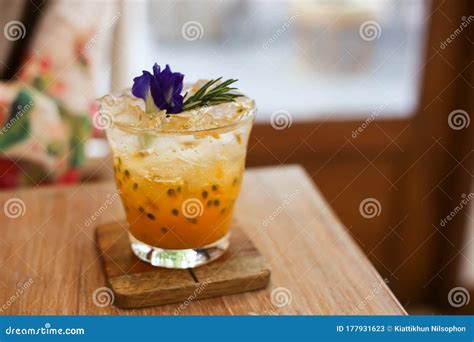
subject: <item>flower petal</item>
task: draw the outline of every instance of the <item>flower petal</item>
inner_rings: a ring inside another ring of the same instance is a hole
[[[179,113],[183,111],[183,96],[180,95],[180,93],[178,93],[173,96],[173,101],[168,112],[171,113]]]
[[[134,96],[144,99],[148,105],[151,101],[148,95],[151,95],[154,105],[160,109],[165,110],[169,113],[180,113],[183,109],[183,97],[181,94],[183,87],[183,83],[184,75],[176,72],[172,72],[168,64],[162,71],[159,65],[155,63],[153,66],[153,74],[143,70],[143,75],[134,79],[134,84],[132,88],[132,92]]]
[[[166,102],[163,94],[162,87],[157,78],[153,77],[152,76],[150,87],[150,92],[153,99],[153,101],[158,108],[162,109],[166,109]]]
[[[161,72],[160,67],[156,62],[153,66],[153,74],[155,78],[158,78],[160,73]]]
[[[132,94],[136,97],[141,98],[146,101],[146,97],[150,88],[150,81],[151,83],[152,75],[147,71],[143,71],[143,72],[142,76],[138,76],[133,79],[134,83],[132,87]]]

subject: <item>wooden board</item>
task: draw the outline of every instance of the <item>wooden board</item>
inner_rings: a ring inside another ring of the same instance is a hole
[[[242,315],[257,314],[288,315],[317,315],[372,314],[387,315],[406,314],[388,287],[395,278],[388,276],[385,282],[348,234],[302,168],[296,166],[253,169],[246,171],[240,195],[236,203],[235,216],[240,227],[253,242],[270,266],[272,272],[269,286],[261,290],[194,301],[178,313],[184,315]],[[48,187],[0,192],[0,209],[12,198],[20,198],[25,204],[24,214],[14,219],[0,214],[0,302],[1,314],[48,315],[173,315],[181,304],[176,304],[124,310],[112,305],[94,305],[93,294],[106,284],[94,237],[96,226],[109,222],[124,220],[125,216],[119,200],[111,201],[116,186],[111,182],[63,187]],[[8,302],[16,293],[18,284],[29,280],[33,282],[18,298],[3,309],[1,305]],[[287,305],[274,301],[278,293],[288,294]]]
[[[96,240],[103,263],[106,282],[108,286],[113,292],[113,305],[122,308],[133,308],[144,307],[174,303],[185,303],[190,300],[195,300],[256,290],[264,287],[268,284],[270,277],[270,270],[263,257],[251,241],[237,224],[233,224],[230,246],[226,253],[218,259],[210,263],[194,269],[170,269],[155,267],[138,259],[131,250],[125,222],[113,222],[96,227]]]

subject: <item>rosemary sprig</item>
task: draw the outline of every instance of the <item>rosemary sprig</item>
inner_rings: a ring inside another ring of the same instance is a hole
[[[221,83],[217,83],[223,78],[221,77],[209,81],[205,84],[194,94],[188,97],[185,94],[185,99],[183,105],[183,110],[185,111],[193,109],[204,106],[208,106],[220,104],[229,102],[233,102],[237,98],[243,96],[243,95],[231,92],[238,88],[232,87],[229,86],[238,81],[237,79],[230,79],[225,81]]]

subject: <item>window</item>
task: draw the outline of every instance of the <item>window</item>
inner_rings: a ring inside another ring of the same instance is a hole
[[[330,0],[308,1],[185,1],[161,0],[144,3],[150,19],[143,29],[147,33],[134,38],[137,47],[132,60],[133,75],[139,73],[142,68],[151,66],[155,61],[185,73],[186,79],[192,81],[204,77],[230,77],[239,79],[238,87],[257,100],[259,111],[258,120],[265,121],[276,110],[288,110],[296,120],[347,119],[367,118],[367,114],[376,112],[382,117],[406,117],[416,108],[423,56],[424,28],[428,19],[425,1],[387,0],[382,1]]]

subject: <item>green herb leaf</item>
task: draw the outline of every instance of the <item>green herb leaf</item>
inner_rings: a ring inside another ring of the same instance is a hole
[[[231,79],[218,83],[223,78],[221,77],[209,81],[205,84],[194,94],[188,97],[186,93],[183,106],[183,110],[185,111],[193,109],[204,106],[210,106],[235,101],[236,98],[244,96],[242,94],[238,94],[233,91],[238,89],[234,87],[230,87],[230,85],[238,81],[237,79]]]

